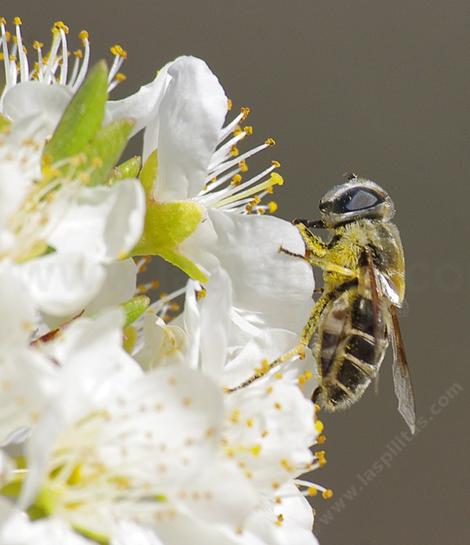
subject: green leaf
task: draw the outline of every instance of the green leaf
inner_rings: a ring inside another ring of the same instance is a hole
[[[120,180],[130,178],[136,178],[139,173],[141,165],[141,156],[135,156],[117,166],[113,169],[110,177],[107,183],[111,185]]]
[[[125,315],[125,322],[124,327],[128,326],[134,322],[143,314],[150,304],[151,301],[149,297],[144,295],[140,295],[134,297],[128,301],[120,305],[124,311]]]
[[[90,179],[88,185],[94,186],[107,182],[110,172],[118,160],[127,144],[134,122],[129,119],[122,119],[114,122],[99,129],[90,145],[84,150],[87,159],[81,169],[87,170],[91,167]]]
[[[94,137],[102,123],[104,117],[108,83],[108,71],[105,61],[100,61],[90,71],[86,79],[68,105],[51,139],[45,147],[44,156],[49,164],[57,161],[71,157],[83,151],[85,147]]]
[[[156,182],[158,170],[158,153],[156,148],[148,157],[143,166],[142,170],[140,174],[140,179],[148,199],[152,199],[153,191]]]

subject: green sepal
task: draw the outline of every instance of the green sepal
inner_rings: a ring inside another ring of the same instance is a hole
[[[153,255],[158,255],[181,269],[192,278],[201,282],[206,282],[207,278],[201,270],[188,258],[182,255],[177,247],[196,230],[204,217],[202,209],[197,203],[190,201],[156,202],[147,198],[147,208],[143,234],[140,240],[131,253],[132,256]]]
[[[153,200],[153,193],[157,177],[158,169],[158,153],[156,148],[147,158],[142,168],[140,175],[140,180],[143,187],[148,200]]]
[[[111,171],[121,155],[128,141],[130,133],[134,125],[134,121],[129,119],[121,119],[103,127],[98,130],[92,142],[85,148],[84,152],[86,160],[80,170],[89,170],[91,175],[87,185],[95,186],[107,182]]]
[[[62,117],[51,139],[45,147],[43,157],[47,165],[79,154],[94,137],[101,125],[104,117],[106,100],[108,96],[108,70],[105,62],[100,60],[89,72],[88,76],[78,90],[66,108]]]
[[[151,301],[149,297],[145,295],[138,295],[123,303],[120,306],[123,310],[125,314],[125,321],[124,328],[130,325],[138,319],[146,310],[150,304]]]
[[[208,280],[208,278],[198,266],[191,260],[182,254],[174,250],[167,248],[162,248],[158,255],[170,263],[176,266],[191,278],[198,281],[205,284]]]
[[[113,168],[111,175],[107,182],[110,186],[111,185],[118,181],[129,178],[137,178],[141,167],[141,156],[135,156],[117,166]]]

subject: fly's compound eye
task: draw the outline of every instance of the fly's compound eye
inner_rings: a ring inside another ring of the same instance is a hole
[[[340,214],[365,210],[372,208],[383,202],[383,198],[373,190],[364,188],[352,188],[339,196],[331,202],[330,209],[333,213]]]

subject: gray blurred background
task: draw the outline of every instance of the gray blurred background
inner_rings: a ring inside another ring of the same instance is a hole
[[[317,217],[317,201],[328,188],[341,180],[342,173],[349,170],[379,182],[390,191],[398,210],[396,220],[402,235],[408,265],[408,306],[401,321],[417,396],[419,432],[411,441],[397,412],[388,357],[382,368],[379,397],[371,391],[350,411],[325,418],[327,466],[314,474],[316,480],[334,489],[335,497],[329,501],[315,499],[316,529],[321,545],[466,545],[470,543],[468,424],[470,265],[470,177],[468,157],[469,136],[469,5],[467,1],[306,1],[259,0],[219,1],[82,0],[78,2],[14,0],[2,2],[1,14],[11,20],[15,14],[23,18],[26,42],[38,39],[47,42],[50,24],[63,18],[75,36],[82,27],[90,31],[94,60],[109,55],[107,47],[118,41],[127,48],[130,57],[123,68],[129,79],[112,94],[118,99],[151,79],[157,67],[185,52],[204,58],[220,79],[235,106],[250,105],[255,132],[250,145],[272,135],[279,142],[271,157],[261,157],[260,165],[273,158],[279,159],[287,183],[277,194],[282,218]],[[175,275],[168,272],[167,283],[176,284]]]

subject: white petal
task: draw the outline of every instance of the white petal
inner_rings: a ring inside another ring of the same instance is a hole
[[[210,210],[208,213],[218,237],[217,242],[211,249],[231,278],[233,287],[233,303],[235,307],[257,314],[266,325],[298,332],[304,327],[313,303],[312,297],[314,286],[312,267],[301,259],[289,256],[279,252],[281,246],[293,252],[303,255],[305,251],[303,241],[297,229],[286,221],[270,216],[243,215]]]
[[[149,529],[130,522],[125,521],[120,523],[111,541],[111,545],[165,545],[157,536],[153,531]]]
[[[308,471],[313,458],[309,448],[314,442],[316,434],[314,426],[314,412],[313,403],[305,398],[298,388],[281,380],[272,380],[269,389],[263,384],[256,383],[246,388],[234,392],[226,396],[226,424],[224,435],[227,447],[232,447],[234,457],[252,472],[254,481],[258,489],[271,493],[273,489],[273,483],[286,483],[292,478]],[[233,416],[234,412],[237,416],[234,422]],[[252,447],[257,447],[253,452]]]
[[[305,497],[301,496],[293,483],[288,483],[279,489],[278,494],[283,500],[279,503],[266,499],[249,520],[248,530],[260,538],[267,545],[319,545],[312,532],[313,520],[313,514],[312,509]],[[278,525],[278,517],[282,515],[282,523]]]
[[[136,180],[124,180],[110,187],[82,188],[76,200],[71,205],[65,216],[63,216],[49,238],[51,245],[59,252],[77,251],[93,257],[97,260],[107,261],[127,253],[138,241],[142,232],[145,213],[145,197],[141,184]],[[58,209],[57,214],[64,213]]]
[[[29,427],[39,419],[47,403],[57,392],[57,370],[54,365],[34,349],[21,348],[11,349],[3,353],[0,357],[0,444],[6,444],[16,439],[17,431]]]
[[[169,80],[167,73],[168,64],[157,72],[157,75],[153,81],[143,86],[135,93],[121,100],[112,101],[108,101],[106,107],[106,122],[109,123],[119,119],[127,118],[131,118],[136,122],[131,133],[134,135],[141,130],[156,116],[156,112],[159,106]],[[146,158],[144,153],[144,159]]]
[[[25,283],[31,296],[41,310],[49,314],[57,316],[67,316],[80,311],[95,297],[101,288],[105,275],[103,267],[95,261],[79,254],[65,254],[55,253],[29,261],[19,267],[19,272]]]
[[[220,374],[227,359],[229,326],[230,326],[230,313],[232,305],[231,288],[230,278],[223,269],[218,269],[211,277],[207,285],[207,293],[200,303],[201,321],[202,334],[201,339],[201,360],[204,371],[210,375],[216,376]]]
[[[105,277],[102,286],[99,292],[95,297],[87,306],[85,312],[86,315],[93,315],[104,308],[122,303],[128,300],[134,296],[136,289],[136,282],[137,268],[133,259],[127,259],[122,261],[113,262],[105,266]]]
[[[159,128],[157,141],[149,143],[150,134],[145,135],[145,143],[146,149],[158,148],[159,163],[156,190],[159,201],[183,199],[195,196],[203,187],[211,158],[216,148],[227,110],[227,98],[217,78],[202,60],[192,57],[181,57],[172,63],[168,69],[168,74],[171,78],[159,109]]]
[[[7,345],[16,346],[26,345],[34,326],[35,318],[35,312],[33,304],[29,296],[25,286],[13,271],[4,270],[0,270],[0,345],[7,346]]]
[[[53,518],[49,518],[31,522],[26,514],[16,509],[1,497],[0,502],[0,541],[1,545],[90,545],[90,541],[83,538],[75,533],[61,520]]]
[[[40,82],[32,81],[19,83],[7,91],[3,100],[3,113],[12,120],[16,121],[28,116],[41,114],[47,122],[47,128],[45,136],[51,136],[73,94],[72,90],[66,86],[56,85],[48,85]]]

